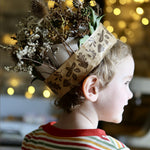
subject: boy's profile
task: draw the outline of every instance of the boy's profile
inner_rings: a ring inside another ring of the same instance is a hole
[[[18,42],[16,47],[12,47],[13,55],[18,61],[17,65],[13,68],[6,68],[9,69],[15,69],[18,71],[26,71],[45,82],[57,96],[55,103],[63,112],[57,122],[52,122],[42,126],[38,129],[25,136],[22,145],[22,150],[50,150],[57,150],[61,149],[68,150],[88,150],[130,150],[125,145],[113,137],[106,135],[105,131],[101,129],[97,129],[98,121],[103,121],[117,123],[121,123],[124,108],[133,95],[129,88],[129,84],[133,77],[134,71],[134,62],[131,50],[126,44],[116,39],[111,33],[110,34],[100,22],[101,17],[97,15],[93,9],[84,2],[81,2],[77,0],[73,1],[73,8],[66,7],[64,1],[59,0],[55,1],[54,9],[47,10],[41,1],[32,0],[32,2],[34,7],[39,8],[39,12],[34,9],[33,14],[36,13],[34,17],[28,17],[26,22],[22,24],[16,38]],[[37,16],[37,12],[42,14]]]

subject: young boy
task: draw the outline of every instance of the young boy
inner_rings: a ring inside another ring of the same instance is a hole
[[[130,49],[124,44],[118,40],[116,44],[113,46],[109,52],[100,63],[98,67],[84,79],[83,83],[78,87],[67,93],[63,98],[58,101],[57,105],[64,109],[64,112],[56,123],[52,122],[45,125],[41,126],[38,130],[34,131],[26,136],[23,142],[22,148],[23,150],[38,149],[68,149],[73,150],[82,149],[105,150],[129,150],[125,145],[113,138],[109,136],[102,130],[97,128],[98,122],[99,120],[104,121],[116,123],[120,123],[122,119],[122,114],[124,110],[124,106],[128,105],[128,100],[132,98],[132,93],[129,88],[129,84],[133,76],[134,68],[134,63]]]
[[[71,150],[85,150],[89,149],[94,150],[130,150],[124,144],[110,136],[106,135],[105,130],[97,129],[98,121],[104,121],[116,123],[120,123],[122,120],[122,115],[124,108],[128,103],[128,100],[132,98],[132,93],[129,88],[129,84],[133,76],[134,70],[134,62],[130,48],[125,44],[115,38],[112,34],[107,31],[101,23],[99,23],[100,18],[96,16],[94,10],[78,1],[74,1],[75,9],[69,9],[64,7],[64,1],[57,1],[57,5],[49,13],[43,8],[41,4],[37,7],[41,12],[39,19],[38,23],[33,23],[35,20],[31,18],[25,23],[21,31],[17,35],[18,45],[12,48],[14,49],[13,56],[17,57],[18,63],[16,69],[20,71],[28,71],[33,73],[37,77],[43,79],[46,83],[58,97],[55,103],[58,107],[64,110],[57,122],[52,122],[42,126],[38,129],[26,135],[22,144],[22,150],[60,150],[58,149]],[[68,41],[69,37],[78,37],[76,43],[76,39],[73,39],[73,43]],[[78,49],[76,51],[77,43],[80,42]],[[15,50],[19,48],[20,46],[20,50]],[[22,70],[24,66],[26,69]],[[44,17],[41,17],[42,13]],[[38,11],[33,10],[37,13]]]

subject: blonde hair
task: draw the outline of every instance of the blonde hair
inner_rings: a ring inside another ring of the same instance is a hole
[[[102,85],[102,87],[108,86],[107,85],[111,80],[113,77],[115,73],[115,68],[114,68],[116,64],[118,64],[121,60],[130,55],[131,57],[132,55],[131,48],[126,44],[122,42],[119,39],[116,44],[111,48],[109,52],[100,63],[90,74],[94,74],[98,76],[100,80],[100,82]]]
[[[89,75],[93,74],[98,76],[98,77],[100,81],[101,85],[103,88],[107,86],[107,85],[112,79],[115,73],[115,69],[114,68],[116,64],[117,64],[123,59],[130,55],[131,57],[132,55],[131,48],[127,45],[119,40],[118,40],[116,44],[111,48],[109,52],[103,59],[100,63]],[[82,81],[79,86],[77,86],[70,91],[60,99],[56,99],[55,103],[56,105],[57,106],[61,108],[65,111],[70,112],[77,106],[84,102],[85,98],[82,91]]]

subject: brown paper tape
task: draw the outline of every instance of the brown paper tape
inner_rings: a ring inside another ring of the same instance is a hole
[[[85,42],[80,48],[80,49],[73,54],[68,60],[66,60],[64,64],[60,66],[60,68],[49,76],[45,81],[49,88],[60,97],[61,97],[71,90],[74,86],[78,85],[84,78],[86,76],[97,66],[99,65],[101,61],[104,57],[109,51],[112,47],[117,41],[117,40],[111,33],[106,30],[104,26],[100,23],[99,27],[96,30]]]

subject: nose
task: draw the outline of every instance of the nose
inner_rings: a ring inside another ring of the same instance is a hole
[[[132,99],[133,95],[133,92],[129,89],[128,99]]]

